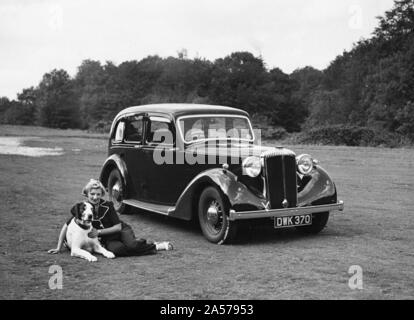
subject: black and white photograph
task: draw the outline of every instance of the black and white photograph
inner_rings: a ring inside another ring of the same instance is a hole
[[[0,0],[0,300],[116,300],[155,301],[150,310],[156,315],[188,318],[229,316],[254,317],[261,313],[254,301],[375,300],[414,300],[414,0],[87,0]]]

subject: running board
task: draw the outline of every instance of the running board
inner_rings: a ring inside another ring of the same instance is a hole
[[[127,200],[123,200],[123,203],[130,206],[149,211],[154,212],[165,215],[169,215],[173,212],[175,211],[175,207],[168,206],[164,205],[154,204],[140,201],[132,199],[125,199]]]

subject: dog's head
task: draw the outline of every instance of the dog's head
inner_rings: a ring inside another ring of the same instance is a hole
[[[77,208],[75,217],[77,218],[79,223],[86,227],[90,227],[92,223],[93,217],[93,205],[88,202],[83,202]]]

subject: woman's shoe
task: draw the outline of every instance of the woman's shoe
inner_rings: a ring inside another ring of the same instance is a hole
[[[169,251],[174,249],[174,248],[171,242],[165,241],[163,242],[154,242],[155,246],[156,244],[156,249],[157,251],[164,250]]]

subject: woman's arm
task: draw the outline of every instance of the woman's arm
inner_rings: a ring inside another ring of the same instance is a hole
[[[64,240],[65,240],[67,228],[68,227],[66,223],[65,223],[60,232],[58,241],[57,248],[48,250],[48,254],[49,253],[55,254],[60,252],[62,248]]]
[[[98,234],[100,236],[105,236],[110,235],[121,232],[122,228],[122,224],[120,223],[117,224],[109,228],[101,229],[97,231],[99,231]]]
[[[120,223],[117,224],[111,227],[103,229],[94,229],[90,232],[89,232],[88,236],[92,238],[103,236],[106,236],[114,234],[121,232],[122,228],[122,224]]]

